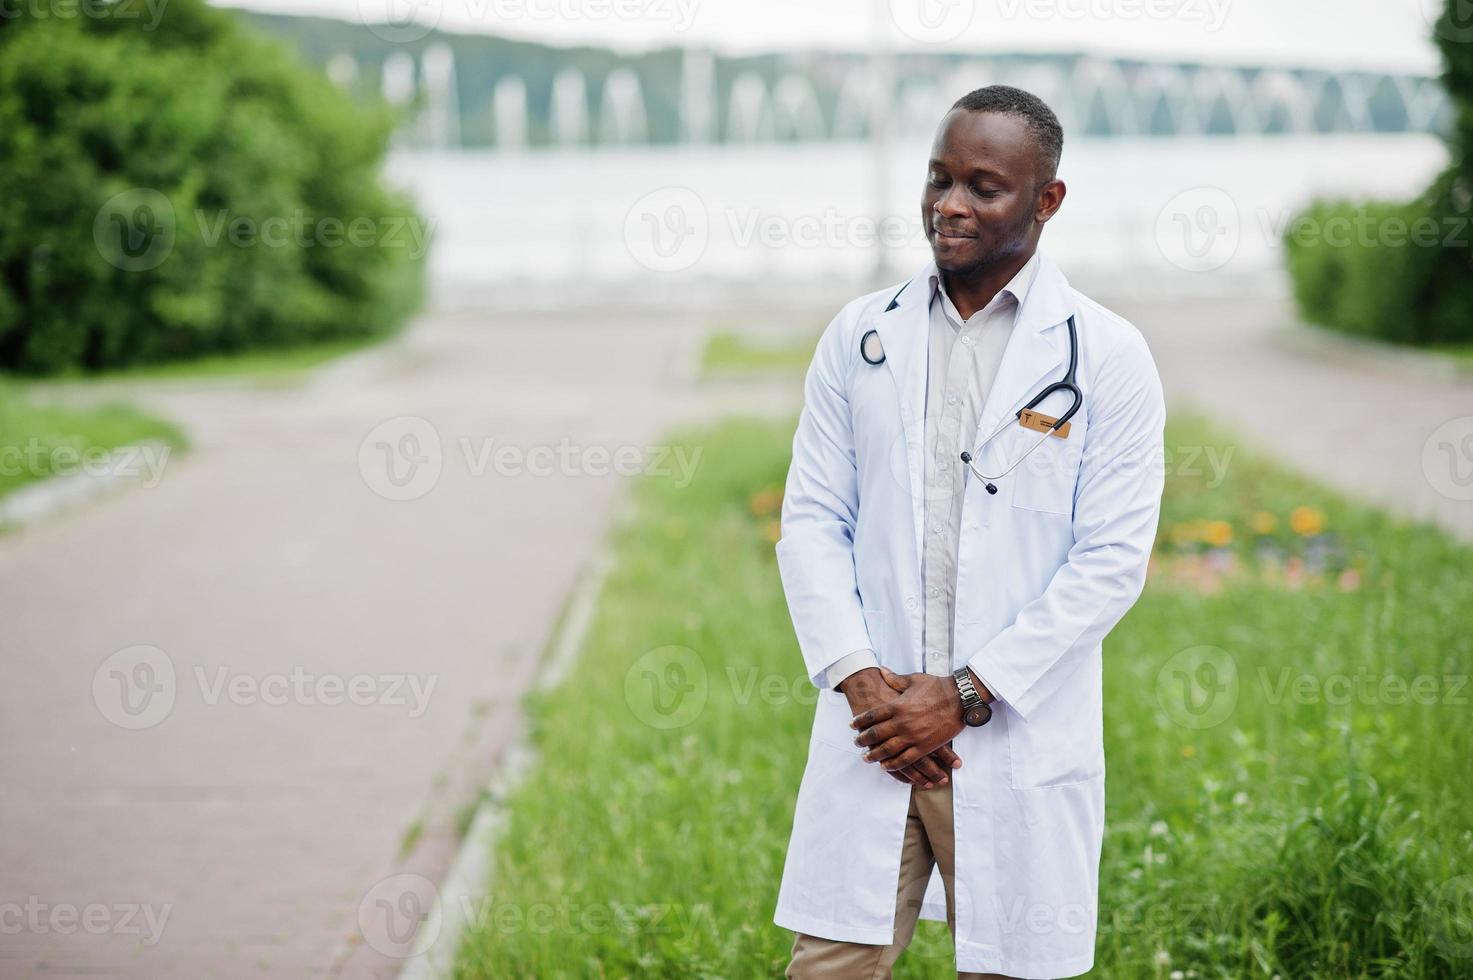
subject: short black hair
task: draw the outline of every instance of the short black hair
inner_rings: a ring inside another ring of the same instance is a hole
[[[1039,186],[1056,177],[1063,144],[1063,130],[1055,113],[1043,100],[1024,90],[1004,85],[991,85],[971,91],[957,100],[951,108],[977,112],[994,112],[1017,116],[1025,120],[1037,143],[1041,170]]]

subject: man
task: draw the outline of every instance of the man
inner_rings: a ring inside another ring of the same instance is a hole
[[[921,915],[947,919],[954,935],[959,976],[1055,977],[1077,976],[1092,967],[1103,815],[1101,640],[1140,595],[1159,514],[1164,407],[1157,371],[1135,327],[1076,291],[1037,246],[1044,226],[1065,200],[1065,184],[1056,177],[1063,135],[1054,113],[1036,97],[1014,88],[992,85],[964,96],[943,119],[934,141],[921,208],[933,258],[915,278],[848,303],[824,332],[809,370],[786,490],[777,556],[795,632],[820,697],[774,921],[796,932],[789,977],[888,977]]]

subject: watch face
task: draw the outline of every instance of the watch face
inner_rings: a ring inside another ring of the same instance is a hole
[[[967,725],[971,727],[980,727],[990,720],[992,712],[990,708],[984,704],[971,708],[965,713],[964,720]]]

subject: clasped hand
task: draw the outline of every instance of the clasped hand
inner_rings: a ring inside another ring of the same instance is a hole
[[[897,675],[883,667],[866,669],[848,677],[841,686],[855,714],[850,726],[857,731],[856,744],[866,748],[865,762],[877,762],[897,780],[925,789],[948,783],[948,772],[963,764],[948,744],[963,728],[960,698],[953,678],[923,673]]]

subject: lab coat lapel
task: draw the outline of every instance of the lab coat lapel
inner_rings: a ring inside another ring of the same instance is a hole
[[[936,270],[932,260],[909,282],[897,292],[885,309],[875,317],[874,326],[879,335],[898,396],[898,408],[903,425],[906,460],[917,557],[922,546],[924,511],[924,472],[923,468],[925,393],[927,379],[930,277]]]
[[[1006,417],[1014,414],[1047,383],[1060,377],[1068,355],[1068,331],[1059,329],[1075,311],[1072,291],[1062,273],[1047,255],[1040,251],[1035,277],[1017,313],[1014,327],[979,419],[975,445],[979,444],[1002,424]]]

